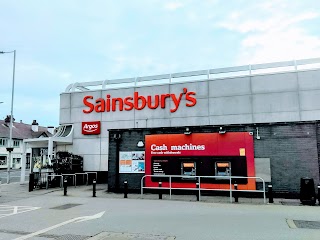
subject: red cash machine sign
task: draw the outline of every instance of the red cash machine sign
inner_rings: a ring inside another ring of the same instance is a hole
[[[82,134],[87,135],[96,135],[100,134],[101,130],[101,122],[99,121],[94,121],[92,122],[82,122]]]

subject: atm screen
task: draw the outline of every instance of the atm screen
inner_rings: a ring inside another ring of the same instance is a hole
[[[218,176],[230,176],[231,174],[231,163],[229,162],[216,162],[215,171],[215,175]]]

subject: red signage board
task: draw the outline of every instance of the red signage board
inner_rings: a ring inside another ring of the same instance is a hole
[[[164,166],[166,165],[162,162],[169,158],[182,157],[236,157],[245,158],[247,177],[255,177],[254,153],[253,136],[247,132],[228,132],[224,134],[214,133],[193,133],[189,135],[181,134],[167,134],[147,135],[145,140],[146,144],[145,153],[146,153],[145,168],[145,175],[153,175],[152,169],[153,159],[160,159],[156,162],[163,161],[160,163]],[[247,185],[239,186],[239,189],[255,189],[255,179],[248,179]],[[223,184],[206,184],[206,187],[211,188],[228,188],[229,185]],[[183,184],[179,183],[176,187],[193,187],[193,185],[187,183]],[[148,180],[146,182],[147,186],[152,186],[156,184]]]
[[[101,122],[99,121],[93,121],[91,122],[82,122],[82,134],[87,135],[96,135],[100,134],[101,130]]]

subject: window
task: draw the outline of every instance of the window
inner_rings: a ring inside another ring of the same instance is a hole
[[[0,146],[6,146],[7,144],[7,139],[1,138],[0,139]]]
[[[7,163],[6,156],[0,156],[0,166],[4,166],[8,164]]]
[[[20,145],[20,140],[14,140],[13,143],[13,147],[19,147]]]
[[[21,160],[21,158],[13,158],[13,163],[18,164],[20,164]]]

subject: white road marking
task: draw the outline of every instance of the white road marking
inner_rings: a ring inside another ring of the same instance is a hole
[[[102,217],[102,215],[106,212],[104,211],[97,214],[90,216],[86,216],[74,218],[56,225],[49,227],[33,233],[14,239],[17,240],[24,240],[29,238],[34,237],[49,231],[67,224],[74,222],[79,222],[91,220],[97,219]]]
[[[290,219],[286,219],[286,221],[288,225],[291,229],[296,229],[297,227],[294,222],[294,221]]]
[[[18,208],[19,207],[15,206],[14,205],[13,214],[17,214],[18,210]]]
[[[1,205],[0,204],[0,209],[1,215],[0,213],[0,218],[2,218],[22,213],[39,209],[39,207],[20,206],[19,206]]]

